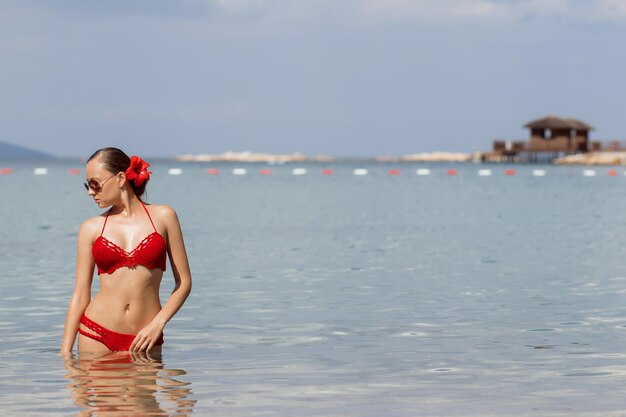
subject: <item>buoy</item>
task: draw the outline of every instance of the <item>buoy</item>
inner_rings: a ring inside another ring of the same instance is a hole
[[[618,174],[619,173],[615,170],[609,170],[608,172],[608,176],[617,176]]]
[[[448,169],[446,172],[447,175],[452,176],[456,176],[458,173],[458,171],[454,169]]]
[[[236,168],[232,170],[232,174],[235,175],[245,175],[247,174],[247,170],[244,168]]]
[[[4,175],[11,174],[12,172],[12,168],[3,168],[1,169],[0,170],[0,174]]]
[[[481,169],[478,171],[478,175],[481,176],[488,176],[492,175],[492,170],[488,169]]]
[[[335,172],[331,169],[323,169],[322,171],[322,175],[331,175]]]
[[[418,169],[416,170],[416,174],[422,176],[426,176],[431,174],[431,170],[429,169],[421,168],[423,169]]]
[[[271,169],[263,168],[265,169],[261,169],[260,172],[261,175],[270,175],[272,174],[272,170]]]
[[[532,171],[532,175],[535,176],[544,176],[546,175],[546,171],[542,169],[536,169]]]
[[[353,174],[359,176],[364,176],[368,174],[368,170],[366,169],[360,168],[356,168],[358,169],[354,169]]]
[[[306,169],[304,168],[295,168],[292,170],[292,174],[295,175],[305,175],[306,173]]]
[[[512,169],[508,169],[504,171],[504,174],[508,176],[512,176],[516,174],[516,170]]]
[[[400,170],[398,169],[390,169],[388,172],[389,175],[395,176],[400,175]]]
[[[81,170],[76,168],[72,168],[68,170],[69,174],[73,175],[77,175],[80,174]]]
[[[47,175],[48,173],[48,169],[46,168],[35,168],[33,172],[34,172],[35,175]]]
[[[220,173],[219,169],[215,168],[211,168],[207,169],[207,174],[210,175],[219,175]]]
[[[182,173],[182,169],[180,168],[171,168],[168,170],[168,174],[171,175],[181,175]]]
[[[590,177],[596,176],[596,171],[594,170],[588,169],[583,171],[583,176]]]

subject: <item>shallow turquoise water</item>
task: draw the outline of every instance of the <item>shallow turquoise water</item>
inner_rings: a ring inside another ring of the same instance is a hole
[[[626,284],[625,239],[626,176],[607,177],[608,168],[597,168],[597,177],[583,177],[581,167],[515,166],[517,176],[502,175],[509,166],[457,164],[458,176],[445,176],[448,165],[382,164],[288,165],[272,166],[273,176],[258,175],[261,165],[248,165],[248,176],[230,175],[235,165],[223,164],[221,176],[206,175],[207,165],[155,161],[147,201],[175,206],[182,223],[195,284],[190,299],[166,329],[166,343],[162,357],[62,358],[57,354],[67,301],[72,290],[76,232],[82,220],[99,212],[82,188],[83,175],[69,175],[67,169],[81,166],[70,161],[47,164],[49,175],[33,176],[34,163],[0,163],[14,172],[0,177],[0,406],[7,415],[74,415],[85,409],[120,415],[327,416],[521,416],[540,415],[623,416],[626,405],[622,392],[626,382]],[[173,284],[168,265],[161,296],[166,297]],[[491,177],[478,177],[476,171],[487,167],[495,171]],[[308,175],[292,176],[293,167],[307,167]],[[431,167],[431,176],[417,176],[414,169]],[[367,176],[353,176],[353,168],[369,168]],[[172,166],[184,169],[180,177],[166,174]],[[545,178],[530,175],[536,167],[547,170]],[[318,174],[326,166],[336,169],[332,177]],[[400,168],[400,176],[386,175],[389,168]]]

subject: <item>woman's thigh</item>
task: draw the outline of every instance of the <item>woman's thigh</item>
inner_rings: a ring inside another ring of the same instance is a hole
[[[81,334],[78,334],[78,352],[105,352],[110,351],[104,344]]]

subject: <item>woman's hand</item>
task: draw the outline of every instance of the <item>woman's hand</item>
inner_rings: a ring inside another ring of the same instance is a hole
[[[129,351],[148,351],[152,349],[161,336],[166,323],[162,320],[156,318],[154,320],[140,331],[137,334],[135,338],[129,347]]]

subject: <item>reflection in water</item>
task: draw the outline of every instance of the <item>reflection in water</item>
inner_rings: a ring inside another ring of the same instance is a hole
[[[186,374],[185,370],[173,369],[166,369],[163,364],[161,353],[129,352],[108,352],[106,353],[82,353],[77,356],[71,353],[64,356],[65,366],[68,372],[66,377],[71,381],[70,385],[75,403],[84,410],[77,415],[84,416],[98,415],[115,416],[140,415],[163,416],[190,416],[196,401],[187,397],[192,395],[190,383],[180,381],[174,378]]]

